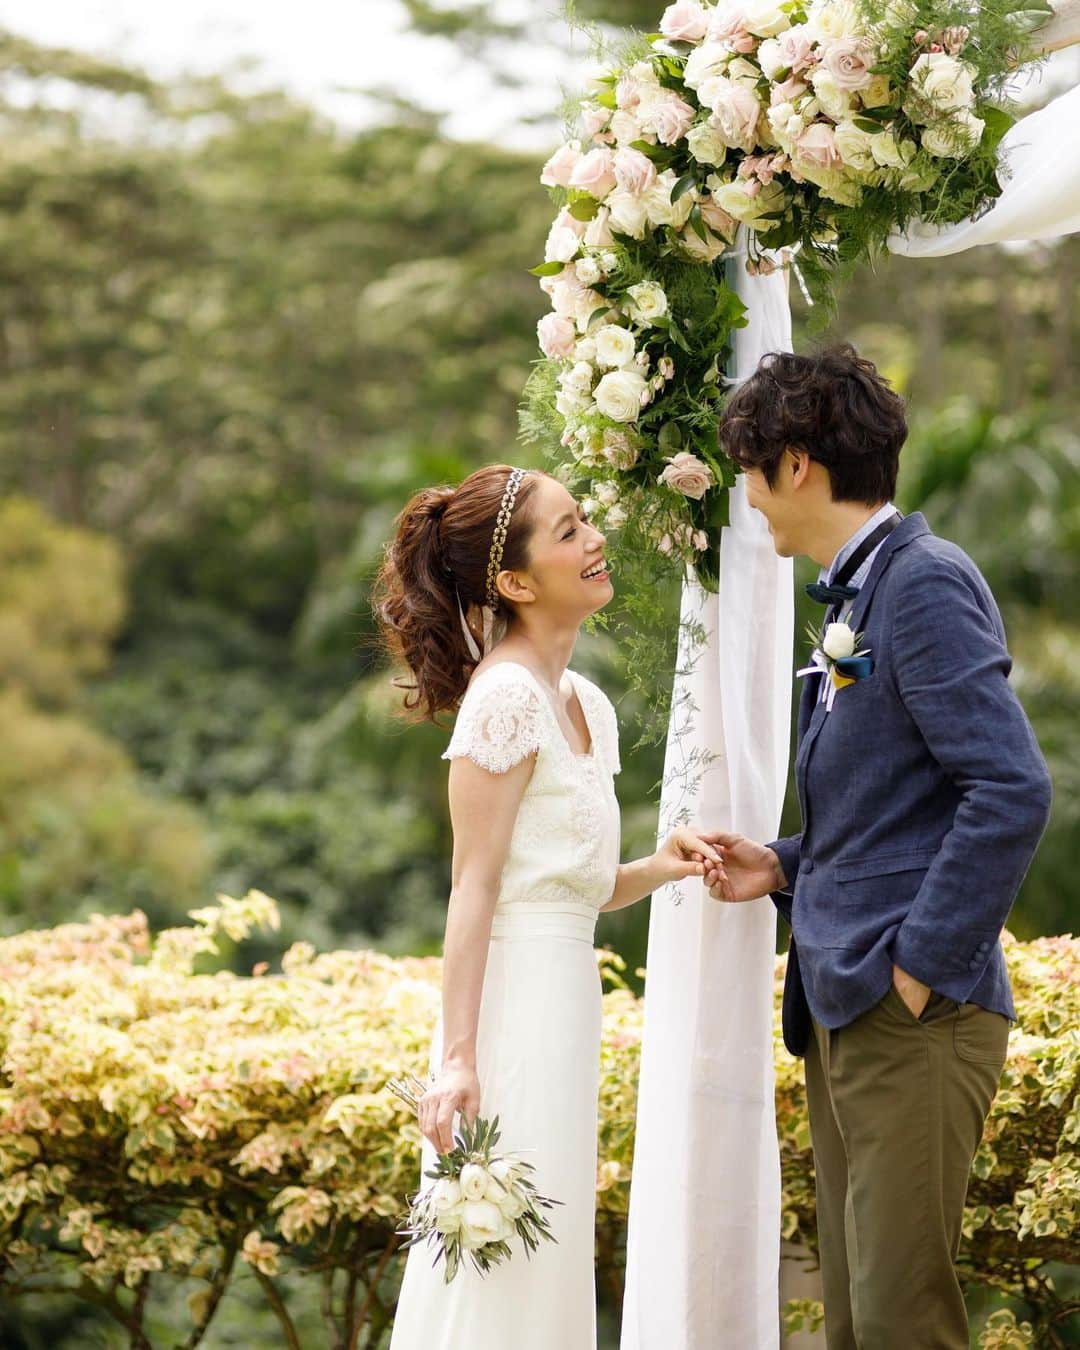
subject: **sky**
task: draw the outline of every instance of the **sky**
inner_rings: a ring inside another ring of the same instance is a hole
[[[558,17],[560,0],[490,0],[494,17],[538,21],[552,40],[529,47],[518,45],[501,53],[524,83],[514,90],[501,87],[477,65],[464,60],[460,49],[446,40],[420,37],[409,32],[398,0],[207,0],[4,0],[3,23],[17,33],[48,45],[76,47],[113,59],[127,59],[158,75],[223,73],[254,57],[260,68],[237,77],[241,83],[282,85],[348,127],[362,126],[375,116],[375,106],[356,91],[375,86],[390,86],[408,99],[447,114],[443,129],[456,138],[491,140],[539,152],[557,142],[559,124],[553,117],[537,122],[558,107],[566,90],[581,87],[593,62],[582,39],[572,40]],[[1055,90],[1080,78],[1080,48],[1055,57],[1040,80]],[[657,0],[658,16],[666,0]]]
[[[590,63],[579,39],[576,51],[555,17],[548,28],[561,42],[506,54],[527,82],[521,90],[500,89],[447,40],[420,37],[407,31],[403,9],[396,0],[306,0],[301,4],[272,0],[51,0],[4,0],[3,24],[16,33],[48,45],[74,47],[115,59],[126,58],[160,76],[186,71],[217,74],[253,57],[262,69],[242,79],[285,86],[347,126],[361,126],[372,117],[372,104],[351,90],[388,84],[413,101],[449,114],[444,126],[450,135],[471,139],[496,139],[528,149],[549,146],[557,139],[558,125],[553,119],[542,126],[522,124],[521,118],[553,112],[563,98],[561,84],[577,81]],[[559,0],[493,0],[491,8],[500,18],[555,16]]]

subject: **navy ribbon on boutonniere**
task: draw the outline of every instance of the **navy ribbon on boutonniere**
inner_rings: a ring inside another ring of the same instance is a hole
[[[867,655],[855,655],[848,657],[838,658],[833,663],[833,667],[840,677],[853,682],[869,677],[873,670],[873,659]]]

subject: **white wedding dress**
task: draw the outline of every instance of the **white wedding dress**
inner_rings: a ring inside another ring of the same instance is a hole
[[[590,731],[590,751],[580,755],[571,750],[544,689],[524,666],[506,660],[481,671],[466,692],[445,758],[467,756],[492,773],[502,773],[535,751],[535,765],[516,818],[494,915],[478,1024],[477,1053],[481,1117],[501,1119],[498,1150],[517,1152],[536,1167],[533,1180],[540,1192],[563,1203],[547,1213],[557,1243],[543,1242],[530,1258],[515,1237],[512,1258],[482,1277],[467,1261],[449,1286],[426,1243],[409,1251],[391,1341],[392,1350],[596,1350],[594,1238],[601,991],[593,944],[597,912],[612,896],[619,856],[619,818],[612,777],[619,769],[617,724],[613,707],[597,685],[569,671]],[[429,1066],[437,1071],[441,1061],[441,1021],[433,1036]],[[434,1165],[435,1151],[424,1141],[421,1172]]]

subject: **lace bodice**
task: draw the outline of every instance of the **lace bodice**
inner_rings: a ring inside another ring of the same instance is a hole
[[[604,693],[591,680],[568,670],[589,727],[591,746],[587,754],[576,754],[567,741],[546,691],[530,671],[516,662],[504,661],[490,666],[475,677],[463,699],[445,759],[466,756],[490,772],[503,773],[533,753],[536,761],[518,812],[502,876],[496,913],[522,903],[553,904],[595,913],[612,896],[619,857],[620,824],[612,776],[620,770],[617,723],[614,709]]]

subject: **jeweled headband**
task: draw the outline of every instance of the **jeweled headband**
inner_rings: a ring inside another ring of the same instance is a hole
[[[496,585],[496,579],[502,568],[502,559],[509,525],[515,501],[526,471],[518,468],[513,468],[508,478],[496,520],[489,557],[486,582],[486,604],[493,610],[497,609],[500,599]]]

